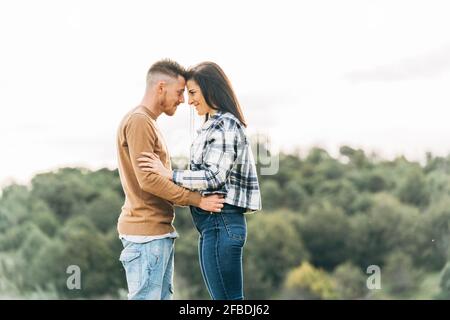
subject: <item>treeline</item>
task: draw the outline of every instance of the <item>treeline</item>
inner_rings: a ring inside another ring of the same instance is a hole
[[[450,258],[450,157],[435,157],[429,154],[424,165],[400,157],[389,162],[344,145],[338,157],[332,157],[324,150],[315,147],[304,158],[296,154],[278,154],[279,170],[275,175],[260,175],[264,211],[248,217],[248,235],[244,257],[245,294],[248,299],[337,299],[419,298],[442,299],[450,298],[450,268],[446,265]],[[117,171],[104,169],[96,171],[76,168],[64,168],[57,171],[36,175],[28,186],[13,184],[3,189],[0,201],[0,298],[126,298],[125,276],[118,258],[122,247],[116,231],[116,222],[124,199]],[[175,298],[208,299],[197,261],[197,237],[187,208],[178,208],[175,223],[180,236],[176,243],[175,270]],[[81,290],[68,290],[67,285],[69,265],[79,266],[81,271]],[[381,271],[381,289],[369,290],[367,284],[369,266],[378,266]]]

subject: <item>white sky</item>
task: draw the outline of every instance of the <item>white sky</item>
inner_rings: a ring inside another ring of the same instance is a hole
[[[149,66],[159,58],[169,57],[187,66],[206,60],[214,61],[221,65],[231,80],[243,107],[249,125],[249,133],[267,133],[280,148],[306,150],[316,144],[334,152],[342,143],[374,151],[387,158],[402,154],[414,160],[422,159],[426,150],[441,155],[450,154],[450,89],[450,3],[446,1],[227,1],[61,1],[1,0],[0,5],[0,134],[1,144],[0,183],[11,181],[26,182],[33,174],[63,166],[116,167],[115,134],[120,118],[139,102],[143,94],[145,75]],[[182,105],[173,119],[163,116],[158,120],[173,155],[186,154],[190,142],[188,105]]]

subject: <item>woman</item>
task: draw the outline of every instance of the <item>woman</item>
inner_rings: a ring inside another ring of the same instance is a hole
[[[190,170],[168,170],[155,155],[143,152],[143,157],[139,159],[142,170],[157,173],[170,179],[175,183],[186,188],[199,191],[204,195],[215,193],[223,194],[226,200],[220,213],[208,212],[196,207],[190,207],[194,224],[199,232],[199,260],[204,281],[212,299],[229,300],[244,300],[242,256],[247,233],[247,227],[244,213],[261,210],[261,199],[255,164],[245,130],[246,124],[240,106],[227,77],[223,71],[217,64],[210,62],[203,62],[191,69],[187,75],[187,86],[190,105],[194,107],[200,116],[205,116],[205,121],[191,147]]]

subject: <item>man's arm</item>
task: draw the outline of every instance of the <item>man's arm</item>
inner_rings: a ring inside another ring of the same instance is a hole
[[[200,206],[201,196],[199,193],[190,191],[173,183],[168,179],[153,173],[140,170],[137,159],[142,151],[147,151],[154,152],[156,140],[156,130],[146,115],[140,114],[131,115],[126,128],[126,136],[128,147],[130,157],[135,175],[142,190],[169,201],[177,205],[185,206],[186,205]]]

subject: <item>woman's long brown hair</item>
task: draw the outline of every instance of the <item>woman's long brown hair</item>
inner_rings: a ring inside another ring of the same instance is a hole
[[[242,112],[240,105],[229,80],[222,69],[215,63],[211,62],[203,62],[188,70],[186,80],[194,80],[199,86],[206,102],[211,108],[224,112],[229,112],[232,114],[246,127],[247,125]]]

